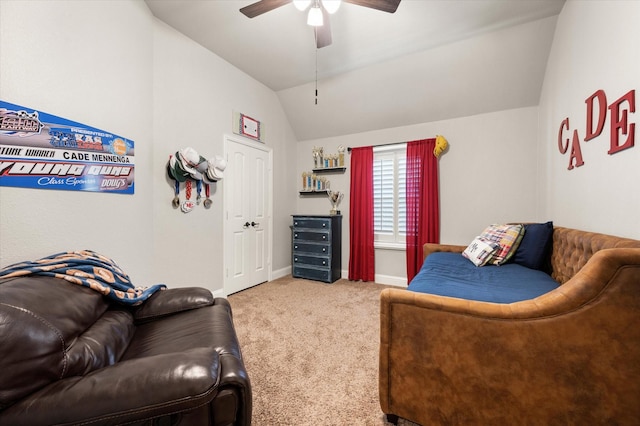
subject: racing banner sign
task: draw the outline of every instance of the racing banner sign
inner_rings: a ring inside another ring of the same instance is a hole
[[[43,112],[0,101],[0,186],[132,194],[134,193],[134,142],[123,137]]]

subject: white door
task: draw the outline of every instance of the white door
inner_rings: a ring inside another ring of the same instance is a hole
[[[237,292],[269,280],[270,276],[271,252],[270,232],[271,226],[272,155],[270,149],[256,142],[246,142],[237,137],[225,136],[225,149],[227,166],[224,172],[224,229],[225,277],[224,288],[227,295]]]

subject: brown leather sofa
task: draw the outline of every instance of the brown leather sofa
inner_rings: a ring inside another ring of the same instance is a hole
[[[553,231],[553,246],[550,260],[552,277],[562,285],[555,290],[531,300],[508,304],[498,304],[444,297],[398,289],[385,289],[381,295],[381,335],[379,377],[379,395],[382,410],[393,423],[400,417],[424,425],[590,425],[600,424],[637,425],[640,418],[640,241],[557,227]],[[466,247],[428,244],[424,248],[425,257],[435,251],[462,251]]]
[[[250,425],[252,404],[251,388],[233,325],[231,308],[226,299],[213,297],[208,290],[200,288],[177,288],[156,292],[139,308],[130,308],[110,301],[97,292],[53,277],[32,276],[0,280],[0,425],[64,425]]]

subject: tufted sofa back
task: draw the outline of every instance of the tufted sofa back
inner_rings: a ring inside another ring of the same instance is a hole
[[[31,277],[27,276],[0,281],[0,370],[2,378],[0,382],[0,411],[20,399],[53,382],[66,377],[84,375],[92,371],[115,363],[123,354],[133,336],[134,330],[133,315],[125,308],[113,308],[100,293],[53,277]]]
[[[558,283],[563,284],[573,277],[587,262],[597,251],[605,249],[616,248],[640,248],[640,241],[631,239],[561,227],[554,227],[553,236],[553,245],[550,259],[551,265],[551,275]]]

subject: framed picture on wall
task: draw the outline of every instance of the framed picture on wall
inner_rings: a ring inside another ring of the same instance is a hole
[[[240,113],[234,113],[234,123],[233,129],[234,133],[245,136],[260,142],[264,142],[263,128],[263,124],[259,121],[247,115]]]

